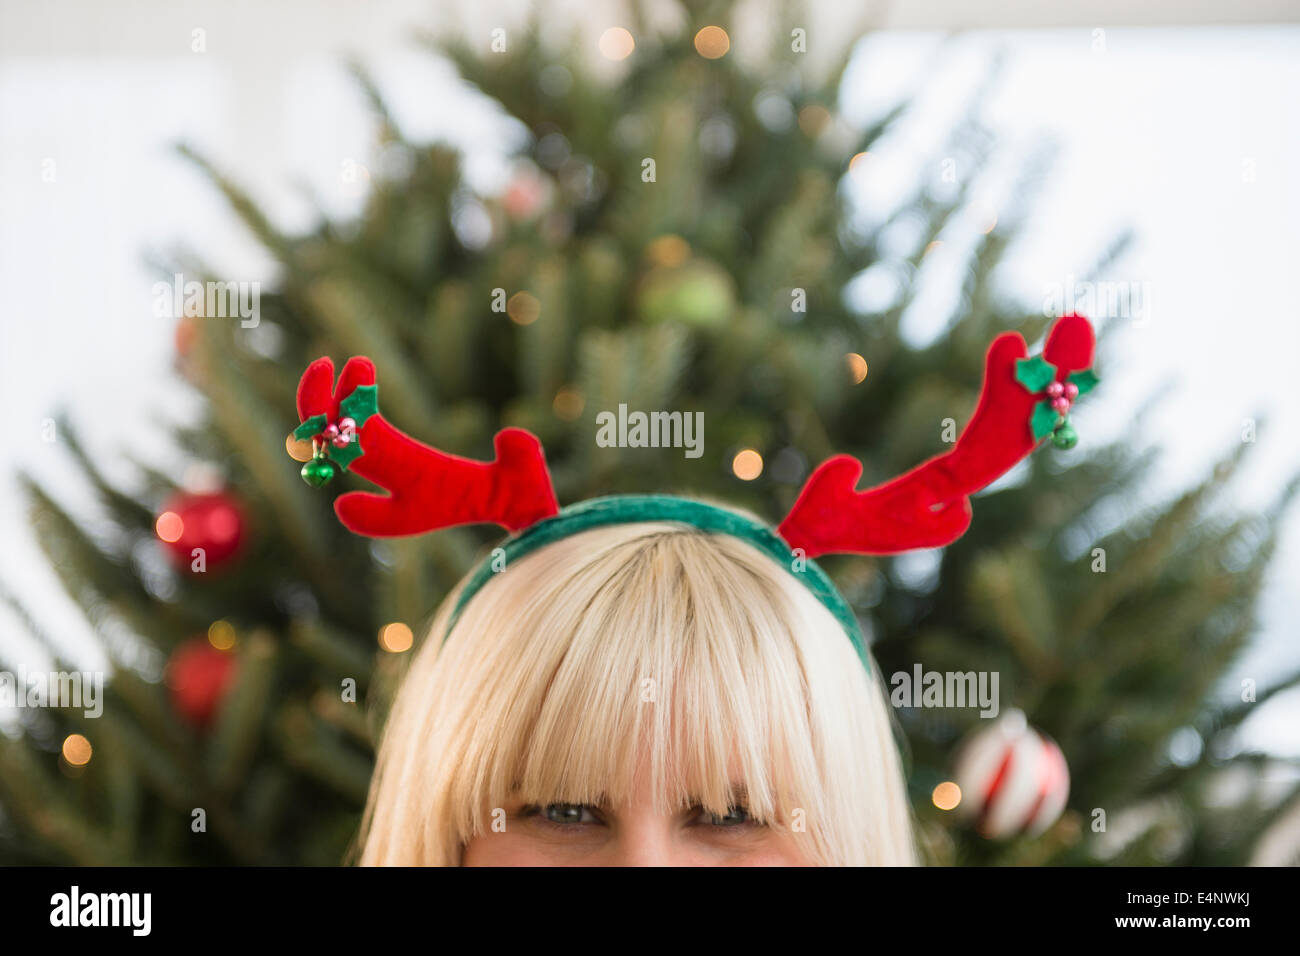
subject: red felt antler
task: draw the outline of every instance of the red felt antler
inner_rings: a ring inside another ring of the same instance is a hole
[[[863,469],[859,460],[844,454],[827,459],[813,472],[778,532],[792,548],[801,548],[809,558],[828,553],[888,554],[946,545],[960,537],[971,521],[969,496],[1000,477],[1037,446],[1029,420],[1042,396],[1033,393],[1016,379],[1016,363],[1026,356],[1026,344],[1019,333],[1007,332],[995,339],[988,350],[983,388],[975,413],[951,450],[886,483],[860,492],[854,489]],[[1057,320],[1048,337],[1042,357],[1056,367],[1056,381],[1064,382],[1070,373],[1091,367],[1094,344],[1093,328],[1083,316],[1071,315]]]
[[[559,511],[539,439],[520,428],[504,428],[495,435],[496,461],[481,462],[442,453],[398,431],[376,411],[356,430],[362,452],[350,465],[351,470],[389,491],[390,495],[354,491],[338,497],[334,507],[342,523],[356,533],[377,537],[411,535],[460,524],[495,523],[515,532]],[[329,423],[339,422],[340,404],[360,386],[375,385],[375,368],[367,357],[354,357],[347,362],[334,387],[334,365],[329,358],[318,359],[308,367],[298,385],[297,400],[299,416],[305,421],[323,413]]]

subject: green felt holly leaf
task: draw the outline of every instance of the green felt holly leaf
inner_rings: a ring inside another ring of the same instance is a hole
[[[1100,380],[1090,369],[1077,372],[1072,374],[1068,377],[1068,381],[1074,384],[1078,389],[1078,396],[1086,394],[1096,386]]]
[[[1036,403],[1030,421],[1033,438],[1037,441],[1051,434],[1057,423],[1059,418],[1057,411],[1053,409],[1050,401],[1044,400]]]
[[[377,412],[377,386],[372,384],[367,386],[357,386],[349,396],[340,402],[340,417],[351,417],[359,428],[364,425],[369,417]]]
[[[309,418],[298,426],[293,433],[294,438],[300,441],[311,440],[323,430],[327,423],[327,415],[319,414]]]
[[[1015,378],[1032,393],[1042,392],[1056,377],[1056,367],[1046,361],[1041,355],[1017,361]]]
[[[350,443],[340,448],[332,445],[329,448],[329,458],[342,470],[346,471],[351,463],[363,454],[359,433]]]

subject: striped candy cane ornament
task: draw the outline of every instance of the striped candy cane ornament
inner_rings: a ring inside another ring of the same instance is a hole
[[[1058,819],[1065,806],[1069,791],[1069,770],[1059,746],[1047,736],[1030,727],[1022,711],[1012,710],[988,727],[976,731],[962,747],[956,760],[954,778],[961,791],[960,814],[974,823],[981,835],[993,839],[1001,839],[1023,833],[1033,836],[1042,833]]]

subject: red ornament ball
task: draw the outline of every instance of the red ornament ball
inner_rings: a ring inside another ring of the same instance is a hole
[[[178,646],[172,654],[166,668],[165,678],[175,710],[196,727],[204,729],[210,725],[235,675],[236,660],[233,654],[216,649],[203,637],[196,637]]]
[[[1022,711],[1012,710],[994,723],[973,733],[962,746],[954,766],[954,779],[961,791],[960,814],[975,824],[980,834],[991,839],[1001,839],[1024,833],[1032,836],[1040,834],[1058,819],[1066,804],[1070,785],[1068,766],[1059,746],[1051,739],[1028,725]]]
[[[178,566],[192,572],[216,569],[238,554],[245,536],[245,519],[243,510],[235,498],[223,492],[198,494],[181,493],[169,499],[156,520],[155,531]]]

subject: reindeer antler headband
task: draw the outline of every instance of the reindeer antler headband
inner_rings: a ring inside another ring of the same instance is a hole
[[[344,526],[357,533],[378,538],[411,535],[463,524],[496,523],[514,534],[504,547],[507,564],[544,545],[594,526],[657,520],[684,522],[707,532],[736,535],[773,556],[805,584],[841,622],[865,664],[867,659],[856,617],[824,572],[811,559],[828,553],[889,554],[947,545],[964,533],[972,518],[969,497],[1004,474],[1050,435],[1057,447],[1070,448],[1078,439],[1068,419],[1072,402],[1097,384],[1091,370],[1095,336],[1087,319],[1071,314],[1054,323],[1041,356],[1028,358],[1025,340],[1015,331],[998,335],[987,352],[983,388],[975,412],[951,450],[886,483],[861,491],[854,490],[863,466],[848,454],[831,457],[814,470],[787,516],[775,530],[725,508],[668,494],[607,496],[559,509],[539,440],[525,429],[504,428],[494,437],[495,461],[481,462],[442,453],[396,430],[378,411],[374,366],[367,357],[350,358],[335,385],[333,361],[324,357],[310,364],[299,384],[297,402],[301,422],[294,437],[313,440],[314,456],[301,470],[305,481],[318,487],[338,470],[352,470],[390,493],[349,492],[336,499],[335,509]],[[493,575],[490,560],[481,565],[464,588],[451,620],[449,633],[464,606]]]

